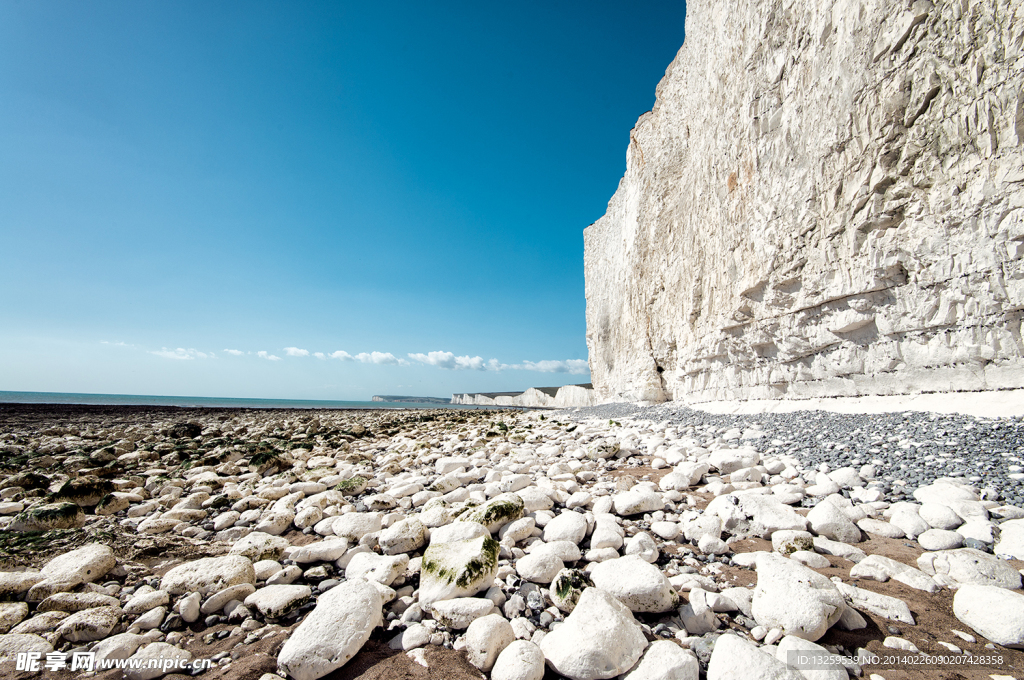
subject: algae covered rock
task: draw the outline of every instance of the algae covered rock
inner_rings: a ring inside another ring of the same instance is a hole
[[[75,503],[82,507],[93,507],[102,499],[116,490],[111,481],[93,476],[81,476],[67,481],[55,492],[49,497],[52,502],[68,502]]]
[[[486,535],[463,540],[444,542],[431,542],[422,558],[419,603],[425,607],[438,600],[472,596],[492,585],[497,569],[499,543]]]
[[[361,494],[365,490],[368,481],[365,477],[359,476],[354,476],[338,483],[334,486],[334,490],[338,491],[347,496],[353,496]]]
[[[484,525],[492,534],[508,523],[524,517],[525,505],[523,500],[517,493],[503,493],[476,507],[472,508],[459,517],[460,522],[474,522]]]
[[[40,504],[27,509],[15,517],[10,526],[9,530],[25,532],[79,528],[85,525],[85,515],[80,505],[69,502]]]
[[[560,610],[567,613],[571,613],[578,602],[580,597],[585,589],[593,585],[587,573],[579,569],[565,568],[560,571],[551,582],[550,592],[553,604]]]

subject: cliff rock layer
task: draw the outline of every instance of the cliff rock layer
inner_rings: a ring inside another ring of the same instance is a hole
[[[1024,4],[1002,0],[907,1],[875,0],[708,0],[689,4],[685,43],[658,86],[655,108],[637,121],[627,152],[627,170],[603,217],[585,231],[587,334],[593,383],[601,400],[767,398],[1024,387],[1021,328],[1024,293]]]

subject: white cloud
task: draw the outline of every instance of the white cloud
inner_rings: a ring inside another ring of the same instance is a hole
[[[223,351],[233,356],[240,356],[244,355],[244,352],[239,350],[233,349],[224,349]]]
[[[589,374],[589,366],[587,360],[544,360],[535,362],[526,360],[518,364],[505,364],[495,359],[484,361],[481,357],[457,356],[450,352],[440,351],[433,351],[426,354],[420,353],[413,353],[407,354],[410,358],[418,362],[451,370],[461,369],[498,371],[509,370],[520,370],[549,373]]]
[[[313,356],[319,359],[324,360],[328,357],[322,352],[314,352]]]
[[[280,361],[281,359],[280,357],[270,354],[265,351],[258,351],[257,354],[258,357],[272,361]]]
[[[193,349],[178,348],[174,349],[163,348],[160,350],[149,351],[149,353],[165,358],[179,360],[188,360],[214,358],[215,355],[212,352],[206,353]]]
[[[115,342],[105,341],[101,341],[101,344],[105,344],[114,346],[123,347],[132,347],[134,346],[122,341]]]
[[[353,357],[348,352],[339,350],[334,352],[329,355],[330,358],[338,359],[342,361],[352,361]]]
[[[439,367],[450,370],[466,369],[471,370],[486,370],[487,366],[482,357],[457,356],[450,352],[442,351],[432,351],[426,354],[418,353],[409,353],[408,356],[412,359],[422,363]]]
[[[351,358],[363,363],[384,364],[388,364],[409,365],[408,361],[396,357],[390,352],[385,353],[374,351],[370,353],[360,353]]]
[[[285,347],[284,350],[287,356],[300,357],[309,356],[310,352],[308,350],[302,349],[295,347]]]
[[[571,359],[573,360],[544,360],[537,362],[525,361],[521,364],[509,366],[515,369],[548,373],[554,373],[585,374],[589,373],[589,363],[585,360]]]

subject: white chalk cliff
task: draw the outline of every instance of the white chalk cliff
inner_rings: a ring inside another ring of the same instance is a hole
[[[934,4],[925,0],[699,0],[689,4],[684,44],[658,87],[655,108],[638,120],[628,147],[626,172],[603,217],[585,231],[587,332],[592,378],[599,400],[690,400],[805,397],[1024,387],[1021,329],[1024,282],[1024,3],[1001,0],[958,0]]]

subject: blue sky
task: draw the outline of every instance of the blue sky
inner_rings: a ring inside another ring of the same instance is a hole
[[[587,382],[582,229],[602,215],[623,171],[629,129],[654,102],[655,86],[684,40],[683,2],[369,3],[331,2],[61,2],[0,0],[0,390],[359,400],[380,393],[435,395]]]

